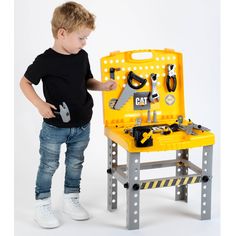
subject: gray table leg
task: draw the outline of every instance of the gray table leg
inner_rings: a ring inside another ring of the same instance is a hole
[[[115,209],[117,209],[117,180],[110,174],[108,174],[108,189],[107,206],[109,211],[111,211]],[[117,143],[114,142],[110,139],[108,139],[108,170],[113,168],[117,166],[117,158],[118,152]]]
[[[212,163],[213,151],[213,147],[212,145],[210,146],[205,146],[203,147],[202,160],[202,180],[201,199],[201,220],[206,220],[211,218],[211,195],[212,175]]]
[[[140,192],[139,188],[140,174],[140,153],[133,153],[127,152],[127,170],[128,186],[129,184],[127,191],[127,212],[126,219],[127,227],[129,230],[138,229],[139,227],[139,206]]]
[[[178,201],[183,201],[187,202],[188,198],[188,185],[181,185],[177,186],[176,185],[175,192],[175,200]],[[179,163],[176,167],[176,176],[187,175],[188,173],[188,167],[184,166],[183,163]],[[189,158],[189,151],[188,149],[185,149],[181,150],[177,150],[176,153],[176,159],[178,160],[183,159],[188,160]]]

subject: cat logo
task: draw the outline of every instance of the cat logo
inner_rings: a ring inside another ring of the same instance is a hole
[[[147,92],[136,92],[138,93],[134,93],[134,110],[145,110],[150,109],[150,103],[148,97],[149,93]]]
[[[142,106],[147,105],[147,97],[139,97],[141,98],[137,97],[135,100],[135,104],[138,106]]]

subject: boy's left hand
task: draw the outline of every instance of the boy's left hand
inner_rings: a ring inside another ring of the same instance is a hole
[[[108,81],[103,83],[103,91],[106,91],[115,90],[117,86],[117,84],[115,80],[110,80]]]

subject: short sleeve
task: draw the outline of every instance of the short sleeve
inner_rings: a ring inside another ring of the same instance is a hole
[[[34,61],[31,65],[29,65],[24,75],[29,81],[36,85],[40,82],[40,80],[45,74],[45,68],[43,60],[41,55],[39,55]]]
[[[86,78],[85,79],[87,80],[93,78],[93,75],[91,71],[90,66],[89,60],[87,57],[87,67]]]

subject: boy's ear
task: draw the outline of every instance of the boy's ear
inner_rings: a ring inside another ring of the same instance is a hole
[[[64,28],[60,28],[57,33],[58,40],[59,39],[64,39],[64,38],[66,34],[66,30]]]

